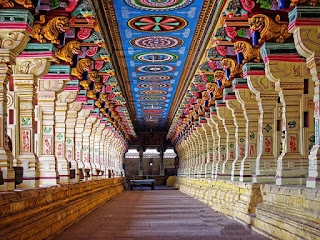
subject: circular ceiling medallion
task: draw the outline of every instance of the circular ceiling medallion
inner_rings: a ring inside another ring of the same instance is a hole
[[[128,26],[133,29],[139,31],[155,33],[161,32],[168,32],[177,31],[183,29],[188,24],[186,20],[182,18],[174,16],[166,15],[149,15],[145,16],[140,16],[133,18],[132,19],[128,21]]]
[[[149,73],[162,73],[171,72],[176,70],[176,67],[168,65],[144,65],[140,66],[133,69],[138,72]]]
[[[145,113],[163,113],[163,111],[161,110],[145,110],[141,112]]]
[[[163,95],[168,93],[167,91],[161,90],[145,90],[147,91],[143,91],[139,92],[140,94],[145,95]]]
[[[153,35],[151,36],[144,36],[135,38],[130,40],[130,44],[136,47],[146,49],[163,49],[174,48],[182,45],[183,44],[183,40],[179,38],[175,37],[167,36]]]
[[[141,76],[136,78],[137,80],[146,81],[153,81],[157,82],[162,81],[170,80],[174,77],[166,75],[165,75],[143,75],[145,76]]]
[[[167,100],[168,98],[169,97],[161,96],[145,96],[143,97],[139,97],[139,100],[148,100],[152,101],[163,100]]]
[[[165,107],[163,106],[156,106],[152,105],[150,106],[143,106],[139,108],[144,109],[152,109],[150,110],[155,109],[165,109]]]
[[[140,53],[133,56],[133,59],[137,61],[145,62],[160,63],[165,62],[174,61],[179,59],[179,55],[173,53],[155,52],[151,52],[149,53]]]
[[[138,104],[143,105],[151,105],[149,106],[154,105],[165,105],[166,103],[167,102],[163,102],[151,101],[147,101],[145,102],[141,102]]]
[[[187,7],[188,6],[193,3],[194,0],[124,0],[125,3],[131,7],[142,10],[153,11],[164,11],[175,10]]]
[[[171,84],[167,83],[161,83],[151,82],[149,83],[141,83],[136,86],[139,88],[143,88],[152,90],[153,89],[159,89],[168,88],[172,86]]]

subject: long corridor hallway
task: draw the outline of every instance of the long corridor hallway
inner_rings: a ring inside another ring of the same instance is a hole
[[[168,240],[175,239],[192,240],[190,239],[205,240],[225,240],[229,239],[240,240],[262,240],[267,239],[238,222],[218,213],[203,203],[179,191],[173,190],[156,190],[152,191],[126,191],[102,205],[78,222],[56,237],[55,240],[67,240],[71,239],[84,240],[111,240],[115,239],[119,240],[126,239],[153,240],[164,239]]]

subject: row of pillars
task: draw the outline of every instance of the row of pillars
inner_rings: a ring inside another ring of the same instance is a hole
[[[0,183],[0,191],[10,191],[16,187],[24,188],[54,185],[60,183],[77,182],[81,180],[88,180],[123,175],[122,165],[123,155],[127,148],[126,144],[114,128],[97,116],[91,114],[92,108],[78,98],[79,86],[78,81],[70,81],[70,66],[62,65],[50,65],[56,59],[54,45],[50,43],[44,44],[37,44],[29,43],[31,33],[32,15],[28,10],[20,12],[20,19],[30,19],[24,24],[16,24],[13,19],[12,26],[8,22],[8,29],[1,28],[0,33],[1,44],[0,53],[0,169],[2,176]],[[16,181],[18,172],[13,169],[23,169],[23,178],[20,174],[21,180]]]
[[[319,99],[320,53],[318,37],[320,26],[314,17],[314,12],[320,10],[319,8],[301,8],[297,7],[289,15],[290,22],[288,30],[294,34],[294,44],[266,43],[261,47],[261,54],[265,63],[247,63],[243,65],[243,78],[234,78],[233,83],[233,89],[224,89],[224,96],[222,100],[216,100],[210,108],[210,114],[206,114],[206,119],[192,126],[178,142],[176,146],[180,159],[179,176],[210,178],[249,182],[274,183],[278,185],[305,185],[312,188],[320,187],[319,152]],[[311,26],[307,20],[308,16],[315,24]],[[285,52],[280,52],[283,49],[289,50]]]

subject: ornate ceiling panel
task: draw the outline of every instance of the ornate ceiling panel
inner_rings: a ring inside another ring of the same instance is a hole
[[[129,77],[129,84],[132,97],[138,123],[140,127],[164,127],[168,116],[179,81],[183,72],[192,41],[203,5],[204,0],[163,0],[159,1],[151,0],[121,0],[113,2],[116,17],[124,55]]]

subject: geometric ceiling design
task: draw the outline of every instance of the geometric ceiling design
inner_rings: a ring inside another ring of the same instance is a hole
[[[133,102],[136,115],[136,120],[141,130],[145,127],[149,129],[153,127],[160,128],[164,128],[179,81],[182,74],[189,50],[198,21],[204,0],[118,0],[113,2],[127,68]]]

